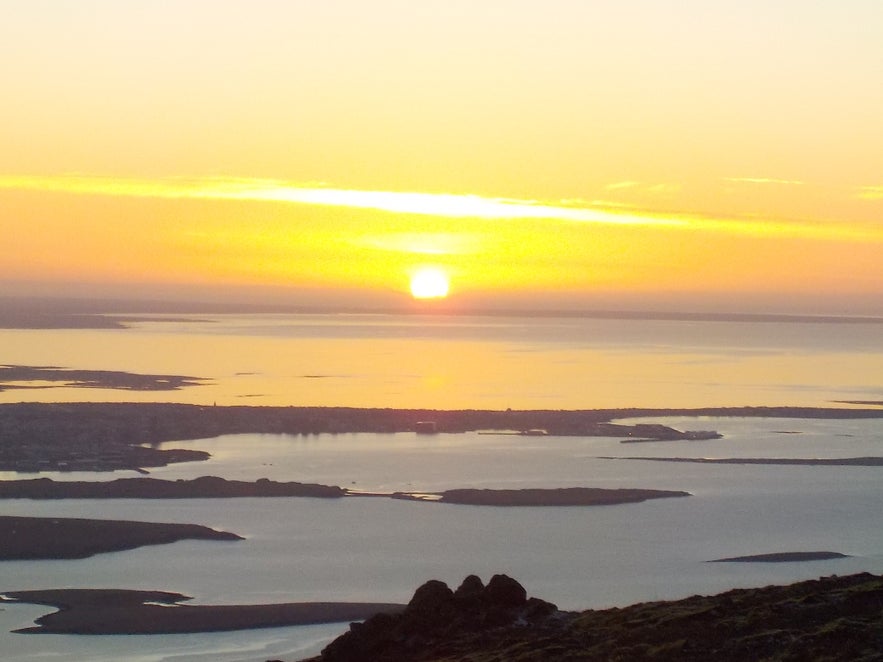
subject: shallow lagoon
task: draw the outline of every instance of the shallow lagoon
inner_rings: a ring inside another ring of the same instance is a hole
[[[155,477],[174,478],[211,474],[240,479],[270,478],[334,484],[366,490],[438,490],[456,487],[596,486],[686,489],[694,496],[607,507],[501,508],[396,501],[382,498],[145,501],[133,500],[40,502],[15,500],[2,504],[7,514],[118,518],[201,523],[247,536],[239,543],[184,542],[73,561],[3,563],[0,590],[65,586],[122,587],[181,591],[204,603],[250,603],[299,600],[355,600],[406,601],[419,583],[434,577],[455,584],[467,574],[506,572],[523,582],[529,593],[571,609],[608,606],[858,571],[883,572],[883,484],[880,467],[837,467],[681,464],[601,459],[597,456],[788,457],[841,457],[882,454],[883,426],[879,420],[837,421],[770,419],[658,419],[681,428],[719,429],[726,437],[711,441],[620,444],[618,439],[479,435],[236,435],[169,445],[209,450],[213,459],[155,470]],[[191,659],[263,660],[273,656],[296,659],[343,629],[343,625],[175,637],[84,637],[40,636],[0,634],[4,651],[18,651],[13,659],[30,660],[55,649],[66,659],[112,659],[125,646],[127,659],[170,660],[185,650]],[[801,550],[830,550],[852,555],[849,559],[787,564],[709,564],[704,561],[729,556]],[[20,624],[41,611],[29,606],[7,606],[2,623],[13,617]]]

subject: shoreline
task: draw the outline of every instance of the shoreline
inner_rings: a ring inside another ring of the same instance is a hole
[[[696,431],[682,431],[656,423],[619,424],[611,422],[620,419],[663,417],[723,417],[841,419],[883,418],[883,408],[801,407],[737,407],[678,409],[492,410],[379,409],[339,407],[294,407],[208,406],[162,403],[0,403],[0,470],[34,474],[43,471],[92,471],[141,470],[177,462],[207,459],[208,453],[158,448],[161,443],[215,437],[226,434],[254,433],[308,435],[358,433],[411,433],[428,430],[427,440],[437,433],[458,433],[488,430],[513,430],[533,435],[621,437],[626,440],[654,440],[661,441],[695,439]]]
[[[24,603],[56,607],[58,611],[39,617],[33,626],[13,631],[22,634],[132,635],[174,634],[229,631],[355,621],[361,621],[380,613],[393,614],[404,609],[404,605],[389,603],[319,602],[243,605],[181,605],[191,597],[176,593],[120,589],[50,589],[46,590],[6,591],[0,603]]]

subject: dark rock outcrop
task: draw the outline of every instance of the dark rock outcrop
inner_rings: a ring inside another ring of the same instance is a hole
[[[325,662],[386,662],[422,659],[422,651],[444,649],[444,641],[451,640],[464,633],[475,635],[494,629],[516,626],[520,629],[540,629],[558,613],[556,605],[534,598],[528,599],[524,588],[515,580],[505,575],[495,575],[485,587],[477,576],[471,575],[454,592],[442,581],[431,580],[419,587],[405,610],[399,614],[379,614],[362,623],[351,623],[350,631],[328,645],[317,660]]]
[[[829,662],[881,662],[883,655],[883,577],[864,573],[841,577],[834,576],[782,586],[732,590],[715,596],[697,596],[675,601],[644,603],[626,607],[577,613],[556,611],[554,605],[533,599],[523,600],[515,582],[507,577],[493,579],[487,588],[477,589],[481,582],[471,577],[454,593],[439,581],[422,586],[411,605],[399,616],[376,616],[331,643],[314,662],[551,662],[567,662],[604,660],[661,662],[688,661],[742,662],[746,660],[825,660]],[[506,619],[487,618],[497,610]],[[491,595],[499,595],[503,602],[494,602]]]

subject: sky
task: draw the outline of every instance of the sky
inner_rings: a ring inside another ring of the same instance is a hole
[[[0,240],[0,294],[243,301],[369,308],[409,304],[414,275],[432,267],[448,281],[448,297],[425,303],[443,309],[656,309],[883,314],[883,4],[876,0],[617,0],[309,0],[0,0]]]

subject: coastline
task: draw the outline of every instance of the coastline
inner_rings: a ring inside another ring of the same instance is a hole
[[[432,433],[457,433],[486,430],[540,431],[555,436],[611,436],[631,440],[643,439],[664,440],[691,439],[691,433],[652,423],[625,425],[611,422],[620,419],[685,416],[841,419],[883,418],[883,408],[806,407],[730,407],[683,409],[487,410],[380,409],[333,407],[208,406],[156,403],[0,403],[0,470],[33,473],[44,471],[88,471],[139,470],[178,462],[208,459],[208,453],[157,448],[163,442],[216,437],[224,434],[255,433],[310,435],[346,433],[384,433],[413,432],[430,421]]]

